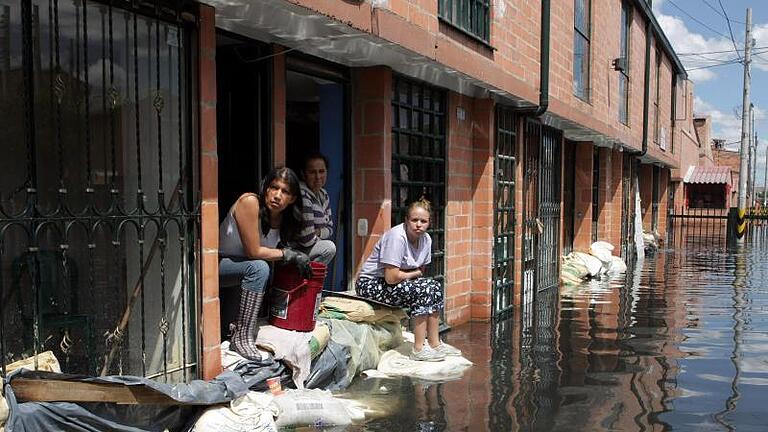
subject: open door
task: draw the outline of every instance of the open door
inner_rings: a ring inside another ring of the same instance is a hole
[[[348,252],[348,215],[351,204],[349,159],[347,101],[348,71],[341,66],[305,56],[291,55],[286,58],[286,145],[287,165],[302,176],[305,156],[318,151],[328,159],[328,174],[325,188],[330,198],[334,229],[331,239],[336,245],[337,254],[329,270],[325,285],[325,290],[342,291],[347,289],[351,277],[348,273],[351,256]]]

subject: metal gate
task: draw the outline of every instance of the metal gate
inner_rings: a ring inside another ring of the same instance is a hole
[[[534,290],[540,291],[557,286],[559,279],[559,245],[560,233],[562,133],[554,128],[542,125],[537,121],[529,119],[526,123],[526,130],[524,155],[523,204],[524,225],[523,230],[523,303],[533,302],[535,296]]]
[[[24,0],[0,0],[0,118],[3,122],[4,146],[0,167],[0,367],[4,374],[7,363],[47,350],[53,350],[66,373],[114,373],[163,377],[167,380],[183,380],[195,375],[197,353],[195,284],[200,223],[199,165],[191,134],[189,31],[182,20],[183,4],[169,2]]]
[[[444,229],[445,209],[446,142],[445,127],[446,95],[442,90],[421,83],[396,76],[393,81],[392,176],[392,225],[403,222],[408,205],[423,196],[432,203],[432,211],[429,232],[432,239],[432,262],[428,270],[430,276],[443,283],[444,279],[444,267],[445,233]]]
[[[494,317],[499,317],[513,307],[514,283],[515,218],[515,209],[516,139],[517,119],[512,110],[497,106],[496,113],[496,135],[494,167],[494,239],[493,262],[493,306],[492,313]]]
[[[635,201],[635,183],[633,179],[636,174],[634,168],[634,157],[628,154],[624,154],[622,172],[622,219],[621,227],[622,233],[621,256],[628,264],[634,260],[636,248],[635,246],[634,225]]]

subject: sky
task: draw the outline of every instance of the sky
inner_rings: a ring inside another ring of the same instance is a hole
[[[763,186],[766,149],[768,145],[768,85],[762,84],[768,81],[768,0],[653,0],[654,12],[665,33],[687,70],[689,77],[695,84],[694,113],[702,115],[710,115],[713,123],[712,137],[725,139],[728,148],[738,150],[741,133],[741,115],[743,80],[743,65],[739,62],[744,53],[746,10],[751,7],[754,45],[751,74],[751,101],[755,108],[755,129],[758,139],[756,187]]]

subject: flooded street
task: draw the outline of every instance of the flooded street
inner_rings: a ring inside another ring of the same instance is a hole
[[[768,429],[768,417],[764,407],[768,390],[768,236],[757,234],[740,250],[726,251],[722,243],[685,242],[674,248],[663,249],[639,262],[636,270],[617,280],[588,282],[580,286],[539,293],[531,320],[515,316],[499,323],[472,323],[451,329],[444,339],[462,349],[474,365],[460,381],[438,384],[419,383],[406,379],[358,379],[345,396],[364,401],[376,414],[368,423],[353,430],[390,431],[614,430],[755,431]],[[522,321],[530,323],[528,328],[521,328]]]

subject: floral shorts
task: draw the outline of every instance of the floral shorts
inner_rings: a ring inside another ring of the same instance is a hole
[[[383,278],[358,278],[356,285],[356,291],[359,296],[367,298],[393,306],[410,308],[410,316],[428,315],[442,310],[444,306],[443,292],[440,283],[430,278],[419,278],[406,280],[394,285],[387,284]]]

